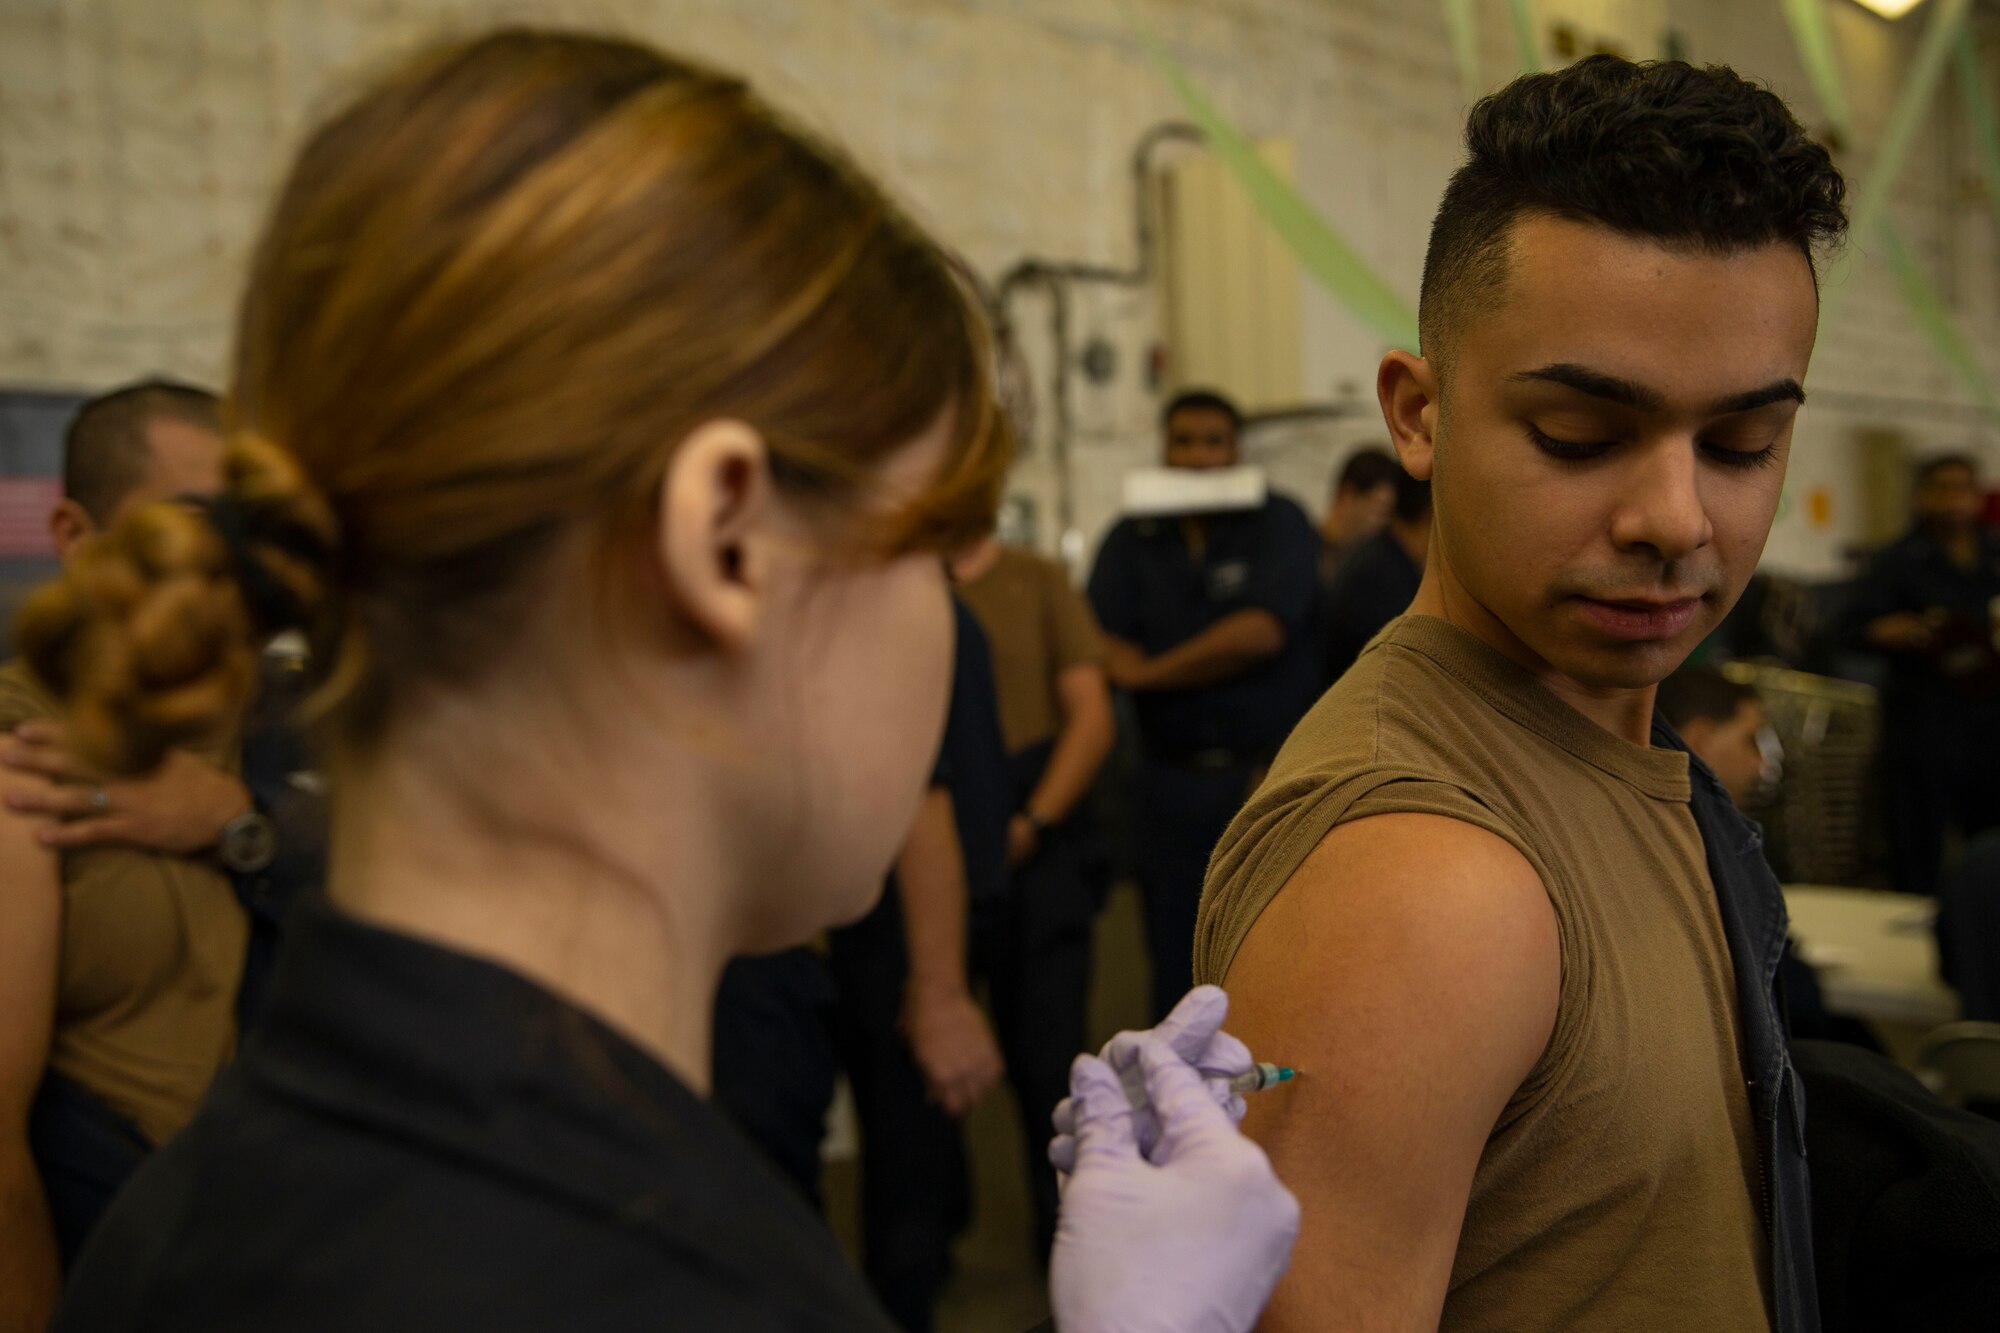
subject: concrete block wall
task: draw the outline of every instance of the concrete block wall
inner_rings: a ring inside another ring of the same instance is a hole
[[[842,141],[988,279],[1026,256],[1122,265],[1133,259],[1130,151],[1147,128],[1182,114],[1130,25],[1139,14],[1226,113],[1252,133],[1292,138],[1302,190],[1413,303],[1429,216],[1458,154],[1463,101],[1440,4],[1422,0],[578,0],[0,0],[0,384],[89,389],[150,370],[218,380],[243,262],[284,163],[312,118],[366,71],[423,39],[508,19],[586,25],[628,33],[743,71],[769,98]],[[1843,319],[1822,344],[1794,465],[1794,495],[1829,487],[1834,521],[1815,527],[1803,503],[1790,505],[1767,553],[1772,565],[1815,576],[1833,572],[1856,520],[1852,431],[1882,425],[1903,429],[1921,449],[1997,442],[1911,322],[1885,269],[1861,263]],[[1075,554],[1086,552],[1114,514],[1122,472],[1154,457],[1157,398],[1141,375],[1160,326],[1152,292],[1082,286],[1071,293],[1073,345],[1101,337],[1116,349],[1117,373],[1102,386],[1074,376],[1071,490]],[[1953,303],[1984,364],[2000,368],[2000,273],[1971,147],[1947,95],[1899,185],[1898,220]],[[1538,0],[1537,19],[1638,57],[1658,54],[1670,28],[1694,60],[1727,62],[1768,81],[1813,124],[1819,115],[1776,4],[1728,0]],[[1303,309],[1307,392],[1351,413],[1256,432],[1250,452],[1312,508],[1348,446],[1381,436],[1372,405],[1376,339],[1311,286]],[[1922,20],[1886,25],[1841,0],[1829,0],[1861,125],[1845,164],[1864,171]],[[1020,463],[1015,489],[1036,501],[1042,543],[1055,545],[1058,482],[1045,438],[1053,415],[1045,297],[1030,292],[1017,305],[1022,357],[1035,402],[1035,445]],[[1516,68],[1504,4],[1479,4],[1481,74],[1495,87]]]

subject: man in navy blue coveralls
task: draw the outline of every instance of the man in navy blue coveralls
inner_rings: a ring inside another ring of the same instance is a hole
[[[2000,685],[1990,644],[2000,623],[2000,535],[1979,519],[1984,497],[1973,459],[1961,454],[1929,459],[1917,474],[1915,523],[1903,537],[1876,554],[1854,591],[1846,617],[1855,646],[1882,654],[1888,674],[1882,689],[1882,765],[1894,887],[1912,894],[1937,895],[1944,879],[1946,846],[1953,828],[1968,842],[2000,822]]]
[[[863,920],[831,932],[826,958],[806,947],[732,962],[722,981],[715,1020],[715,1099],[797,1187],[818,1206],[819,1140],[839,1069],[848,1072],[861,1131],[863,1266],[871,1285],[900,1328],[919,1333],[932,1327],[933,1308],[949,1272],[953,1240],[970,1219],[969,1181],[958,1119],[939,1103],[906,1024],[912,964],[899,877],[893,872],[881,902]],[[968,962],[985,951],[983,938],[1007,889],[1006,828],[1014,809],[1012,772],[1000,733],[990,651],[975,617],[954,598],[956,645],[951,703],[931,787],[947,792],[963,871]]]
[[[1100,548],[1087,591],[1106,638],[1111,682],[1133,696],[1142,755],[1135,796],[1137,863],[1151,965],[1154,1018],[1162,1017],[1190,983],[1195,916],[1209,854],[1278,747],[1319,693],[1319,653],[1311,628],[1320,540],[1308,516],[1294,501],[1273,493],[1257,509],[1186,517],[1125,518],[1114,527]],[[1179,394],[1164,411],[1166,466],[1195,469],[1233,468],[1239,460],[1240,413],[1219,394],[1197,391]]]

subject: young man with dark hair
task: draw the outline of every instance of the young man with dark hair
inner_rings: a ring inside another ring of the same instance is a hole
[[[66,429],[63,462],[63,498],[50,522],[58,554],[65,553],[83,536],[114,523],[126,509],[153,499],[214,494],[221,488],[221,417],[219,396],[209,390],[172,380],[148,378],[88,399]]]
[[[1712,665],[1686,663],[1658,686],[1657,711],[1682,739],[1690,753],[1704,761],[1740,807],[1764,786],[1768,763],[1761,738],[1769,719],[1755,687],[1730,679]]]
[[[1300,505],[1273,493],[1256,509],[1179,517],[1125,517],[1110,531],[1100,548],[1087,590],[1106,641],[1106,671],[1112,683],[1134,697],[1142,755],[1137,784],[1137,864],[1152,978],[1153,1018],[1164,1016],[1188,985],[1193,931],[1204,871],[1217,839],[1320,686],[1318,637],[1314,632],[1316,533]],[[1173,398],[1163,413],[1166,466],[1204,471],[1238,464],[1240,413],[1228,399],[1209,391],[1190,391]]]
[[[47,844],[68,854],[109,846],[130,854],[200,860],[226,871],[251,919],[252,934],[236,1011],[246,1025],[259,1017],[275,956],[282,919],[293,901],[323,878],[324,794],[311,776],[314,765],[296,721],[305,693],[302,662],[294,653],[267,653],[258,698],[244,726],[240,752],[222,765],[186,749],[175,749],[153,773],[100,783],[71,750],[62,724],[32,703],[24,672],[5,667],[6,681],[22,688],[8,719],[19,724],[0,743],[0,764],[16,773],[10,802],[17,811],[53,817]],[[209,389],[178,381],[150,377],[118,387],[85,401],[65,432],[64,493],[48,520],[54,546],[65,561],[88,538],[140,505],[169,500],[204,501],[222,490],[225,450],[220,397]]]
[[[1088,605],[1059,561],[1003,544],[990,533],[951,560],[957,595],[984,629],[991,650],[1000,729],[1012,778],[1013,814],[1008,824],[1009,887],[988,925],[990,1003],[1022,1125],[1036,1253],[1045,1260],[1053,1247],[1059,1194],[1042,1127],[1068,1091],[1070,1064],[1086,1041],[1093,924],[1098,904],[1086,866],[1084,821],[1077,817],[1115,740],[1115,719],[1104,665],[1104,644]]]
[[[1769,716],[1756,687],[1730,679],[1712,664],[1687,662],[1660,684],[1656,706],[1659,717],[1678,734],[1689,753],[1703,762],[1739,808],[1769,789],[1777,777],[1781,752],[1766,750],[1776,742],[1769,729]],[[1785,951],[1778,974],[1786,1027],[1791,1039],[1835,1040],[1881,1050],[1867,1025],[1853,1018],[1828,1014],[1817,974],[1800,956],[1795,941]]]
[[[1318,569],[1322,590],[1330,590],[1346,557],[1388,525],[1395,503],[1395,481],[1403,474],[1401,466],[1388,450],[1373,446],[1357,449],[1345,460],[1336,477],[1327,507],[1319,522],[1321,548]]]
[[[1337,680],[1355,661],[1372,638],[1408,607],[1418,591],[1429,545],[1432,517],[1431,483],[1412,476],[1398,468],[1392,487],[1393,502],[1389,524],[1355,551],[1324,596],[1323,616],[1326,626],[1326,680]]]
[[[86,400],[65,432],[63,495],[48,517],[52,542],[59,557],[68,562],[83,540],[110,526],[134,508],[158,501],[207,499],[222,490],[224,449],[219,396],[208,390],[172,381],[148,378]],[[212,846],[228,822],[251,807],[251,794],[235,776],[184,751],[174,751],[158,773],[143,779],[93,786],[60,739],[60,728],[51,718],[32,722],[0,748],[0,760],[33,775],[14,796],[17,806],[66,819],[52,834],[57,847],[70,851],[104,842],[140,843],[169,856],[188,856]]]
[[[45,884],[8,883],[7,934],[13,950],[0,973],[0,1043],[29,1058],[0,1061],[0,1120],[12,1127],[0,1145],[0,1251],[40,1269],[39,1281],[53,1282],[55,1264],[72,1262],[106,1204],[152,1148],[184,1123],[235,1042],[269,953],[247,944],[261,919],[246,877],[231,877],[232,832],[266,821],[236,769],[233,734],[176,750],[151,774],[104,782],[73,753],[56,703],[18,660],[0,665],[0,780],[11,812],[48,817],[39,841],[62,855]],[[147,380],[92,399],[81,408],[65,435],[64,495],[48,518],[58,556],[72,562],[86,539],[142,504],[209,498],[222,489],[224,448],[217,396],[189,385]],[[19,911],[39,896],[54,912]],[[250,840],[269,851],[271,836]]]
[[[1724,69],[1598,57],[1518,81],[1478,104],[1431,234],[1420,301],[1421,357],[1397,350],[1383,358],[1377,392],[1404,468],[1434,485],[1434,534],[1416,600],[1309,713],[1217,850],[1197,934],[1198,980],[1227,982],[1237,1035],[1306,1072],[1293,1093],[1253,1100],[1246,1123],[1300,1199],[1304,1227],[1262,1328],[1816,1328],[1801,1108],[1772,984],[1786,925],[1777,885],[1730,798],[1655,716],[1655,689],[1721,619],[1752,574],[1774,517],[1818,318],[1814,257],[1844,235],[1843,178],[1775,96]]]
[[[1243,417],[1235,402],[1217,391],[1197,388],[1180,391],[1160,411],[1161,428],[1167,434],[1168,466],[1201,466],[1185,451],[1197,445],[1216,455],[1206,465],[1214,467],[1235,466]],[[1210,414],[1219,420],[1204,419]]]
[[[1889,670],[1882,694],[1882,778],[1888,808],[1892,876],[1897,889],[1935,896],[1941,889],[1948,832],[1955,828],[1968,840],[2000,824],[2000,656],[1993,650],[2000,627],[2000,534],[1981,522],[1983,495],[1975,462],[1965,454],[1945,454],[1920,464],[1916,477],[1915,518],[1909,533],[1876,554],[1856,589],[1847,617],[1856,646],[1881,654]]]

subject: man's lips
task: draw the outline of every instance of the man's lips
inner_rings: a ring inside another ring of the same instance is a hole
[[[1667,640],[1678,636],[1691,625],[1703,605],[1701,597],[1612,599],[1578,596],[1575,600],[1585,616],[1600,630],[1614,637],[1636,642]]]

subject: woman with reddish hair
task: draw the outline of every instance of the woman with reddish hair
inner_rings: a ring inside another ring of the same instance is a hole
[[[316,707],[335,791],[329,897],[292,932],[260,1038],[113,1206],[75,1267],[60,1329],[864,1329],[885,1323],[824,1229],[707,1104],[714,990],[728,958],[791,945],[867,911],[922,795],[943,722],[952,651],[943,553],[987,527],[1008,456],[980,313],[940,250],[835,152],[785,124],[734,79],[626,42],[506,31],[425,55],[365,92],[310,138],[282,192],[253,263],[235,345],[227,494],[205,511],[155,505],[119,525],[23,611],[26,658],[68,709],[75,736],[110,770],[138,770],[239,703],[261,634],[303,626],[326,673]],[[1071,1168],[1052,1293],[1064,1329],[1247,1328],[1288,1254],[1296,1210],[1195,1072],[1220,1018],[1206,996],[1197,1030],[1128,1039],[1119,1060],[1144,1083],[1161,1138],[1142,1154],[1117,1072],[1081,1059],[1057,1154]],[[32,855],[1,834],[0,858]]]

